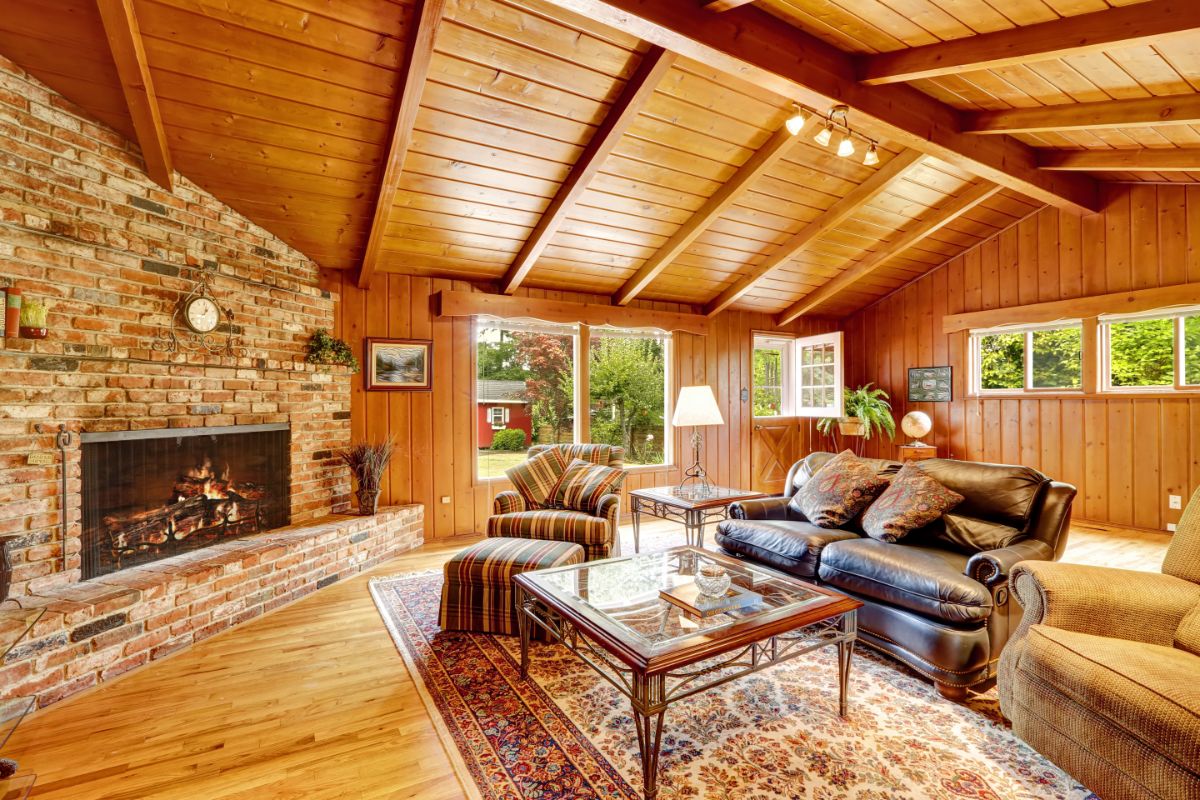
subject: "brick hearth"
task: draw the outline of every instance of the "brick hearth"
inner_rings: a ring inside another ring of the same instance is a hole
[[[203,639],[240,624],[422,544],[422,507],[413,505],[382,509],[375,517],[333,516],[223,543],[82,582],[51,587],[45,593],[21,598],[25,606],[47,608],[28,640],[12,651],[0,671],[0,684],[9,696],[37,695],[41,707],[183,649]]]

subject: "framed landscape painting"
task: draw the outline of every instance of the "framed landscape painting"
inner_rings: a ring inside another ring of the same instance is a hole
[[[432,350],[432,340],[422,340],[378,338],[368,338],[366,342],[365,367],[366,390],[425,391],[431,390]]]

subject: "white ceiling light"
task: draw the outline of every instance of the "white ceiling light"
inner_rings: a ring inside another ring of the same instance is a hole
[[[850,134],[848,131],[842,134],[837,150],[837,155],[841,157],[847,157],[851,155],[855,152],[855,146]]]
[[[831,121],[827,121],[825,125],[814,137],[814,141],[819,145],[823,147],[828,146],[832,139],[833,133],[833,124]]]
[[[864,157],[863,163],[867,166],[874,166],[878,164],[880,160],[878,154],[876,144],[871,142]]]
[[[805,109],[794,103],[795,113],[784,123],[788,133],[794,136],[799,134],[809,119],[809,116]]]

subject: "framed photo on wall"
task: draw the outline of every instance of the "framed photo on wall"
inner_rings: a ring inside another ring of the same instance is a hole
[[[908,373],[908,389],[907,398],[909,402],[950,402],[952,398],[952,368],[948,366],[909,368]]]
[[[365,389],[369,391],[427,391],[431,390],[433,340],[394,339],[388,338],[367,338],[365,344]]]

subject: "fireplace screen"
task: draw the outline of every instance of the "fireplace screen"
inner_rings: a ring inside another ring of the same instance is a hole
[[[289,432],[286,425],[258,425],[188,430],[169,430],[84,434],[82,448],[83,538],[82,577],[86,579],[288,524],[290,471]]]

